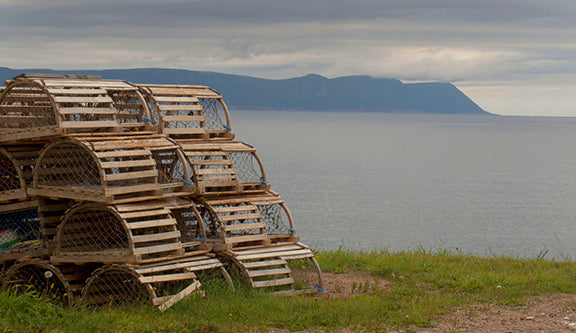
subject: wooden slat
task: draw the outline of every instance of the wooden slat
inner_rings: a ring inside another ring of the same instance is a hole
[[[274,275],[289,274],[292,272],[290,268],[285,267],[285,268],[266,269],[254,270],[249,270],[248,272],[248,276],[250,277],[254,277],[269,276]]]
[[[63,115],[77,114],[106,115],[111,115],[119,113],[115,110],[111,108],[98,108],[78,107],[60,107],[59,109],[59,113]]]
[[[167,111],[165,112],[174,111],[202,111],[203,108],[202,105],[197,104],[193,104],[179,105],[181,104],[175,105],[171,105],[161,104],[163,105],[159,105],[160,112],[161,111]]]
[[[127,228],[131,230],[136,229],[141,229],[146,228],[163,226],[176,225],[176,221],[172,219],[159,219],[155,220],[134,222],[127,223]]]
[[[270,287],[277,286],[292,284],[295,282],[291,276],[290,278],[278,279],[262,281],[253,281],[253,286],[256,288]]]
[[[182,269],[195,270],[194,267],[201,267],[207,265],[217,265],[216,267],[222,266],[222,263],[217,259],[207,259],[205,260],[200,260],[174,263],[167,265],[162,265],[150,267],[136,269],[137,272],[141,274],[149,274],[178,269]]]
[[[137,248],[134,249],[134,253],[138,255],[143,255],[157,253],[166,252],[181,249],[181,244],[182,243],[178,242],[176,243],[166,244],[151,246],[147,247]]]
[[[197,122],[201,122],[205,121],[205,117],[204,116],[194,115],[184,115],[186,116],[180,115],[171,116],[173,115],[167,115],[162,117],[162,120],[166,122],[177,121],[186,121]]]
[[[61,123],[61,127],[64,128],[80,129],[81,128],[104,128],[117,127],[121,125],[116,121],[112,120],[105,120],[103,121],[62,121]]]
[[[263,223],[249,223],[245,224],[226,225],[222,227],[225,231],[250,230],[253,229],[261,229],[265,228],[265,224]]]
[[[166,209],[157,209],[153,210],[141,211],[135,212],[131,212],[123,213],[121,214],[124,219],[140,218],[142,217],[153,216],[166,215],[170,213],[170,211]]]
[[[136,243],[142,243],[147,242],[164,240],[177,238],[181,236],[179,231],[172,231],[170,232],[158,233],[147,235],[132,236],[133,242]]]
[[[257,209],[257,207],[252,205],[246,205],[242,206],[222,207],[215,207],[211,208],[217,213],[230,212],[249,211],[253,211]]]
[[[107,187],[104,189],[105,195],[114,195],[130,193],[137,192],[143,192],[148,191],[159,190],[159,185],[157,184],[139,184],[141,185],[136,185],[116,187]]]
[[[201,286],[199,281],[196,281],[180,292],[169,299],[165,301],[163,301],[161,305],[158,307],[161,312],[165,311],[173,305],[191,294],[195,291],[197,291],[200,287]]]
[[[71,96],[54,96],[54,98],[55,102],[60,103],[111,103],[114,101],[108,96],[91,97]]]
[[[189,159],[190,163],[194,165],[232,165],[232,161],[230,160],[201,160]]]
[[[231,237],[227,237],[225,240],[226,243],[230,244],[246,242],[263,240],[267,239],[267,235],[263,234],[256,234],[252,235],[248,235]]]
[[[193,103],[197,103],[199,102],[198,98],[194,97],[187,97],[167,96],[154,96],[154,99],[159,102],[182,102]]]
[[[260,213],[258,212],[259,213],[241,214],[235,214],[231,215],[219,216],[218,217],[219,220],[224,222],[227,221],[241,220],[250,219],[261,219],[262,217]]]
[[[275,246],[269,247],[256,249],[237,251],[236,254],[239,255],[257,254],[260,253],[278,253],[282,251],[287,251],[298,250],[307,249],[295,244],[294,244],[292,245]]]
[[[103,94],[107,94],[107,91],[103,89],[73,89],[53,88],[47,88],[48,92],[52,94],[63,95],[86,95]]]
[[[140,149],[134,149],[130,150],[123,150],[107,151],[103,151],[95,152],[95,155],[99,158],[123,157],[130,156],[150,156],[151,154],[152,153],[148,150]]]
[[[168,274],[152,276],[142,276],[138,278],[140,282],[145,284],[152,283],[164,282],[181,280],[194,279],[196,278],[196,274],[195,274],[191,272],[185,272],[187,273],[182,273]]]
[[[39,203],[37,200],[29,200],[21,202],[5,204],[0,204],[0,212],[6,212],[22,210],[38,207]]]
[[[302,255],[313,256],[313,253],[308,249],[303,249],[299,250],[285,251],[274,252],[270,252],[253,254],[241,255],[237,256],[238,260],[261,259],[275,257],[279,257],[284,258],[298,255],[298,256]]]
[[[155,160],[150,158],[150,159],[135,160],[115,161],[105,162],[101,162],[101,164],[104,169],[115,168],[120,168],[139,167],[156,166],[156,164]]]
[[[113,181],[131,179],[145,178],[154,177],[158,176],[158,172],[155,170],[145,170],[147,171],[127,172],[114,174],[110,174],[104,175],[104,181]]]
[[[162,131],[166,134],[199,134],[206,133],[206,130],[203,128],[176,128],[164,127]]]
[[[252,262],[243,262],[242,265],[247,268],[252,268],[269,267],[274,266],[285,265],[288,263],[283,259],[277,259],[273,260],[269,260]]]

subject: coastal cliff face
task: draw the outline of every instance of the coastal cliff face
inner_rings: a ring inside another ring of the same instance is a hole
[[[195,84],[208,86],[217,90],[224,96],[227,103],[231,108],[253,110],[341,111],[352,112],[421,113],[490,115],[452,84],[438,82],[405,84],[396,79],[382,78],[375,78],[367,76],[349,76],[330,79],[316,74],[310,74],[302,77],[278,80],[271,80],[246,76],[188,70],[147,68],[143,69],[91,70],[57,71],[46,69],[13,69],[0,67],[0,78],[2,82],[24,72],[45,73],[60,73],[100,75],[105,79],[122,79],[136,83],[182,84]]]

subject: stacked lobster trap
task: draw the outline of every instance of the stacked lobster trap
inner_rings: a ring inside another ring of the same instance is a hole
[[[261,162],[254,147],[234,139],[228,110],[219,93],[205,86],[134,84],[117,80],[104,80],[96,76],[23,74],[6,83],[6,87],[0,90],[0,257],[2,288],[36,290],[64,304],[102,305],[145,300],[164,310],[194,292],[202,293],[201,284],[203,277],[218,275],[233,289],[233,276],[239,277],[251,289],[257,288],[284,295],[322,290],[321,271],[311,250],[300,242],[294,228],[292,216],[280,196],[270,188]]]

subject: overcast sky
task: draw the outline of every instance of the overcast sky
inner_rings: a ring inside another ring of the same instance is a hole
[[[507,115],[576,115],[576,0],[241,0],[0,0],[0,66],[14,68],[100,69],[156,67],[224,72],[267,78],[287,78],[314,73],[329,77],[356,75],[397,78],[405,82],[422,81],[451,81],[488,112]]]

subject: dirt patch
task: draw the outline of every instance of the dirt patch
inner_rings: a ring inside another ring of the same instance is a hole
[[[527,306],[510,307],[482,304],[475,304],[459,309],[454,313],[440,318],[435,328],[411,328],[411,331],[435,333],[442,332],[546,332],[576,332],[576,295],[568,295],[561,294],[531,298]]]

